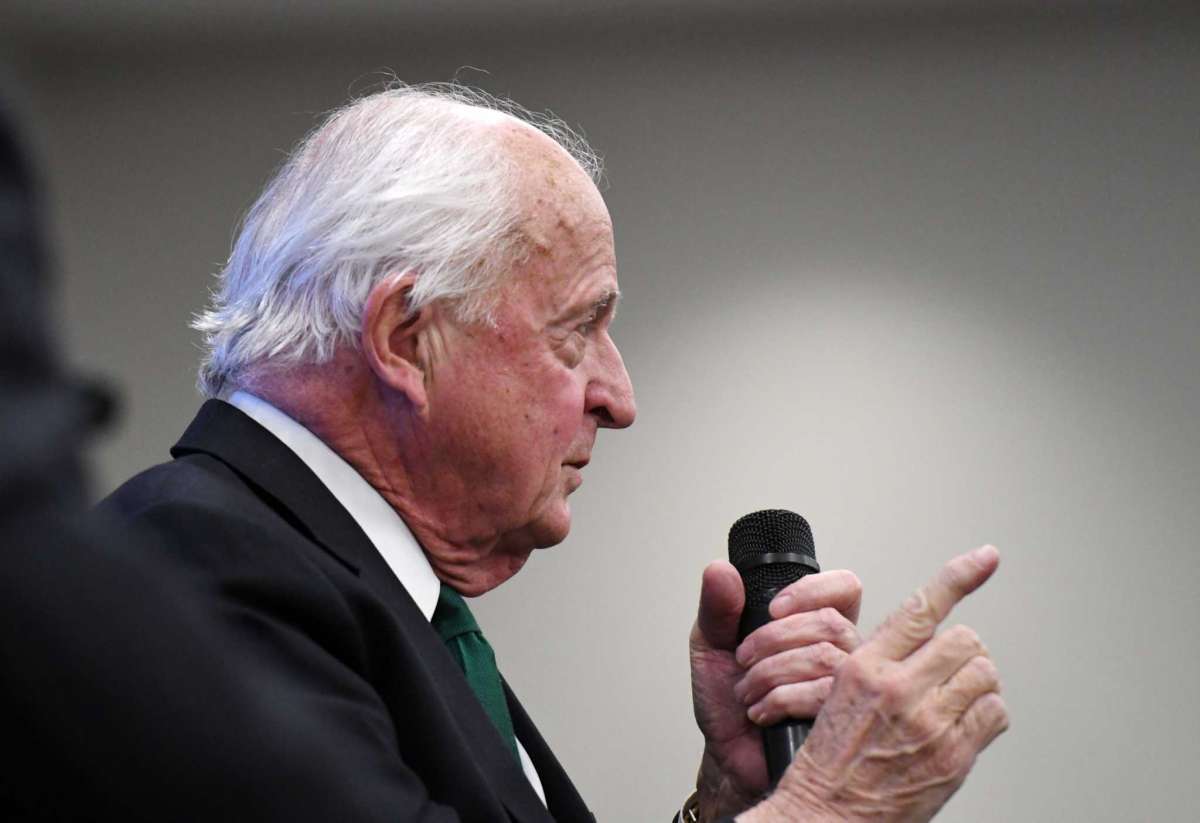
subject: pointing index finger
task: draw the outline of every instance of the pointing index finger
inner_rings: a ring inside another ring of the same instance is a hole
[[[939,624],[945,619],[956,604],[984,583],[995,571],[999,562],[999,555],[995,547],[988,545],[956,557],[947,562],[932,579],[906,600],[904,604],[887,618],[864,647],[888,659],[901,661],[933,637]]]

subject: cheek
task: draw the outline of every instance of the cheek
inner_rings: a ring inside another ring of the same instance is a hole
[[[554,394],[548,393],[543,399],[550,429],[549,435],[554,443],[563,448],[569,447],[574,444],[581,430],[584,413],[583,393],[571,380],[570,384],[562,386]]]
[[[524,414],[525,430],[515,438],[517,447],[524,453],[523,462],[528,463],[530,474],[540,478],[541,486],[558,486],[564,461],[579,457],[578,450],[583,417],[582,392],[575,392],[571,386],[562,386],[546,392],[534,399]]]
[[[585,398],[578,376],[555,361],[547,362],[545,354],[509,353],[504,366],[482,369],[482,357],[469,368],[453,376],[444,405],[454,422],[442,441],[465,461],[475,465],[472,470],[491,480],[502,480],[517,495],[522,487],[528,492],[557,483],[562,462],[574,454],[583,426]]]

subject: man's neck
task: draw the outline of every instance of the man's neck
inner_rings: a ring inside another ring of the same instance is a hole
[[[342,349],[326,364],[293,366],[285,370],[263,369],[241,380],[238,387],[271,404],[312,433],[355,470],[399,514],[424,549],[438,577],[466,595],[478,595],[511,577],[523,564],[528,552],[513,554],[498,550],[502,537],[494,533],[473,533],[463,512],[469,510],[471,489],[454,478],[439,477],[435,457],[424,445],[422,418],[407,398],[380,385],[357,353]]]

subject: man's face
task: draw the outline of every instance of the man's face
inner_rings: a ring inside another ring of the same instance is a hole
[[[561,161],[547,168],[544,184],[531,205],[532,216],[525,228],[531,245],[528,258],[502,290],[494,325],[450,323],[438,336],[441,355],[428,383],[428,422],[443,494],[464,502],[457,517],[461,537],[482,547],[496,538],[484,556],[464,550],[462,558],[434,557],[437,570],[468,594],[492,588],[517,571],[533,548],[556,544],[566,537],[570,524],[569,495],[580,486],[599,427],[622,428],[633,423],[635,408],[632,385],[609,331],[618,296],[611,222],[599,194],[579,169]]]

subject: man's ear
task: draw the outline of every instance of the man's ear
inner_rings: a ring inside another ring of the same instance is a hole
[[[409,298],[417,277],[413,271],[386,277],[371,289],[363,311],[360,342],[368,365],[379,380],[390,388],[406,395],[415,408],[422,409],[426,406],[425,365],[418,336],[429,324],[434,307],[428,305],[413,313],[409,308]]]

